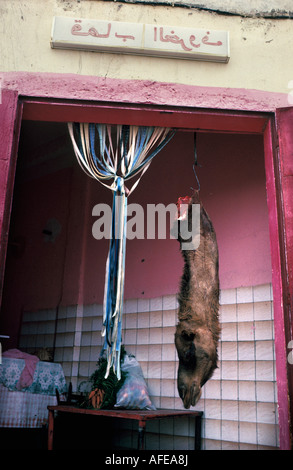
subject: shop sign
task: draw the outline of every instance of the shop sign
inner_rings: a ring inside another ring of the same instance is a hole
[[[187,28],[171,26],[164,26],[155,24],[131,23],[99,20],[79,19],[67,17],[54,17],[51,40],[51,47],[58,49],[70,49],[101,52],[132,54],[160,57],[218,62],[227,63],[230,57],[229,44],[229,32],[204,29]]]

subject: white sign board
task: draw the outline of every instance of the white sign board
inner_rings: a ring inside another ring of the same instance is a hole
[[[55,17],[53,22],[51,42],[51,48],[84,50],[101,52],[133,54],[183,59],[219,62],[227,63],[230,57],[229,42],[229,33],[225,31],[215,31],[204,29],[187,28],[146,24],[142,23],[129,23],[112,21],[80,19],[65,17]]]

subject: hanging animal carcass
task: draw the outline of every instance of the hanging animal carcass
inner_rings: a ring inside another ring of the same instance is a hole
[[[211,221],[200,201],[198,192],[196,190],[192,197],[188,198],[188,209],[186,213],[188,227],[191,228],[192,216],[192,204],[200,204],[200,242],[197,249],[183,249],[184,241],[180,227],[182,221],[178,220],[178,239],[181,245],[181,250],[184,261],[184,266],[179,297],[179,303],[178,322],[175,335],[175,343],[179,359],[178,377],[177,381],[178,391],[185,408],[189,408],[197,403],[201,395],[201,388],[211,377],[217,365],[217,346],[220,333],[220,329],[218,317],[219,303],[218,249],[216,235]],[[181,203],[180,198],[177,204],[179,209]]]

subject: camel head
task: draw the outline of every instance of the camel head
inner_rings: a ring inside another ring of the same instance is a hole
[[[177,383],[179,395],[183,402],[185,408],[189,408],[196,405],[201,395],[201,388],[212,375],[217,366],[217,350],[212,335],[211,331],[204,327],[195,329],[183,321],[178,323],[175,335],[175,343],[179,358],[178,379]]]

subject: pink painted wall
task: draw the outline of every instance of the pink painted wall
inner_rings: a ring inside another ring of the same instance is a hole
[[[244,136],[212,134],[199,134],[197,139],[198,161],[197,174],[200,181],[202,200],[214,224],[217,233],[220,261],[220,278],[221,288],[253,285],[271,282],[270,244],[269,239],[262,138],[258,136]],[[127,297],[152,297],[178,291],[178,280],[182,271],[182,261],[178,243],[174,240],[164,241],[133,240],[127,243],[127,266],[129,273],[126,277],[126,285],[125,292]],[[135,202],[142,203],[176,202],[177,198],[191,193],[190,188],[197,185],[192,169],[194,158],[192,133],[181,133],[176,136],[173,141],[152,164],[133,196]]]
[[[41,98],[72,99],[76,100],[117,102],[117,98],[120,103],[151,104],[167,106],[177,106],[191,108],[222,109],[241,111],[275,112],[276,108],[288,107],[288,93],[270,92],[258,89],[204,86],[206,87],[167,82],[148,80],[128,80],[124,79],[74,74],[66,73],[17,72],[1,72],[2,90],[6,88],[17,91],[20,95]]]
[[[92,226],[96,218],[92,216],[92,207],[100,202],[112,204],[111,192],[85,175],[74,160],[69,140],[61,135],[64,128],[52,125],[30,123],[27,131],[36,137],[27,139],[27,133],[23,132],[20,148],[19,162],[35,158],[39,153],[42,132],[51,143],[45,142],[43,146],[44,162],[40,165],[28,166],[16,186],[10,236],[10,242],[19,237],[25,240],[24,252],[19,256],[9,249],[2,312],[2,331],[9,331],[14,341],[17,336],[22,311],[45,308],[55,308],[59,305],[102,303],[106,258],[109,240],[95,240],[92,235]],[[217,233],[220,258],[220,280],[222,288],[260,284],[271,282],[271,271],[262,138],[258,136],[215,134],[199,134],[197,139],[198,161],[197,173],[200,181],[202,200],[213,221]],[[145,240],[127,240],[125,298],[149,298],[174,293],[178,291],[183,264],[178,242],[172,239],[164,240]],[[149,203],[176,203],[178,197],[188,195],[196,184],[192,168],[194,158],[192,133],[178,132],[172,141],[153,162],[129,200],[145,207]],[[54,242],[48,242],[42,232],[48,220],[57,219],[62,229]],[[54,160],[54,142],[61,146],[61,156]],[[62,167],[63,160],[68,163]]]

